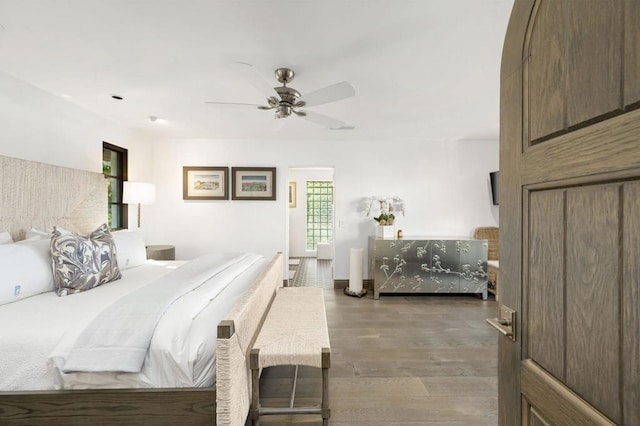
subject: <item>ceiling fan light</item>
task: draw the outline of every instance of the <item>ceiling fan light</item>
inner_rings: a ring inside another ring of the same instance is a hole
[[[289,105],[281,104],[276,108],[276,115],[275,113],[276,118],[284,118],[288,117],[291,113],[293,108]]]

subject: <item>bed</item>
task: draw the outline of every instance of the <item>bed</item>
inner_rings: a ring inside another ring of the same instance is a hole
[[[208,278],[176,299],[208,300],[199,310],[190,312],[191,323],[175,327],[187,304],[173,303],[153,328],[151,342],[138,373],[76,371],[76,367],[65,369],[67,358],[85,331],[78,322],[97,322],[107,307],[120,304],[128,298],[135,299],[181,277],[184,271],[223,255],[214,253],[184,265],[180,262],[137,261],[122,268],[122,278],[87,291],[62,297],[51,291],[37,294],[0,306],[0,324],[21,324],[34,332],[27,336],[5,327],[0,333],[0,424],[243,424],[249,409],[250,391],[248,351],[276,291],[282,284],[282,254],[277,254],[271,259],[245,254],[225,254],[227,264],[247,263],[247,269],[219,289],[213,290],[214,278]],[[59,226],[85,234],[97,228],[105,218],[106,181],[102,175],[0,156],[0,177],[3,183],[0,189],[0,231],[7,231],[13,240],[24,240],[33,229],[48,229]],[[118,263],[129,263],[130,251],[118,250]],[[30,241],[15,244],[42,246],[32,235]],[[208,302],[212,292],[223,298]],[[215,303],[227,306],[223,312]],[[62,194],[69,186],[75,189]],[[62,316],[72,310],[74,315]],[[48,330],[46,324],[56,324]],[[231,266],[218,269],[228,271]],[[132,235],[121,235],[125,240]]]

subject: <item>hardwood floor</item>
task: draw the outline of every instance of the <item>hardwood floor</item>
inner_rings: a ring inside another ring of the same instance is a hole
[[[484,319],[497,316],[497,303],[492,299],[484,301],[475,296],[384,296],[375,301],[370,293],[360,299],[344,295],[340,289],[324,289],[325,300],[332,350],[330,374],[331,425],[427,425],[468,426],[497,425],[497,336]],[[293,367],[266,369],[263,373],[261,392],[263,406],[288,405],[293,373]],[[300,367],[295,406],[319,402],[321,386],[319,369]],[[260,423],[264,425],[301,424],[322,424],[320,415],[262,416]]]

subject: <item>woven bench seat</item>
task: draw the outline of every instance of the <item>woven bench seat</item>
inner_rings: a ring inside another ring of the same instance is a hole
[[[322,288],[298,287],[288,287],[279,289],[251,351],[250,360],[250,367],[252,371],[252,393],[251,416],[254,425],[258,425],[260,415],[273,414],[321,414],[326,425],[330,416],[328,393],[328,369],[330,365],[330,346],[323,293]],[[280,365],[304,365],[322,368],[322,402],[320,407],[293,407],[293,396],[295,392],[295,378],[290,408],[272,408],[260,407],[259,396],[260,369]]]

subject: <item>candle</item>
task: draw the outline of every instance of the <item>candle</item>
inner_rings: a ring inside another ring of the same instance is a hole
[[[349,286],[349,290],[354,293],[361,293],[363,288],[363,255],[364,249],[360,248],[352,248],[350,254],[350,263]]]

